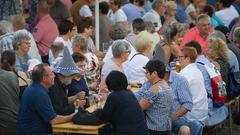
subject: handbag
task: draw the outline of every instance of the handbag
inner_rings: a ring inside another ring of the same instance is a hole
[[[18,79],[20,92],[19,93],[19,97],[21,100],[21,98],[26,87],[30,85],[31,83],[31,81],[29,73],[21,71],[17,71],[15,74],[17,75]]]
[[[86,125],[99,125],[105,122],[101,120],[97,117],[97,111],[91,112],[85,111],[87,110],[79,109],[77,114],[73,116],[75,117],[72,118],[73,123],[77,124]]]
[[[240,92],[240,72],[231,72],[231,74],[230,72],[228,76],[227,91],[227,95],[229,99],[232,99],[238,96],[239,96]]]

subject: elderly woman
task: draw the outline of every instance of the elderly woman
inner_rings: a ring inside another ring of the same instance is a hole
[[[30,43],[31,45],[30,41],[31,39],[29,35],[28,34],[28,33],[23,32],[19,32],[15,34],[13,38],[13,44],[16,54],[16,70],[21,71],[27,71],[28,69],[29,63],[28,65],[28,60],[30,60],[30,55],[29,57],[28,52],[30,48]]]
[[[133,93],[129,90],[127,88],[128,84],[126,76],[121,72],[117,71],[113,71],[107,76],[106,81],[106,83],[108,88],[111,92],[107,98],[105,105],[103,109],[100,114],[100,118],[105,121],[110,122],[112,125],[113,131],[112,135],[118,135],[122,134],[127,135],[146,135],[148,134],[148,130],[144,119],[144,115],[140,107],[136,98]]]
[[[132,84],[141,83],[141,84],[145,82],[146,81],[145,70],[142,68],[146,65],[149,60],[149,58],[147,57],[150,53],[152,46],[151,38],[150,34],[141,34],[139,35],[138,35],[135,41],[135,47],[137,51],[130,59],[126,64],[124,67],[124,70],[126,75],[128,79],[128,82]]]
[[[128,41],[124,40],[117,40],[113,42],[112,47],[112,51],[113,57],[107,61],[106,62],[103,66],[101,74],[101,78],[100,89],[102,90],[106,90],[106,87],[105,80],[107,76],[111,71],[116,70],[121,72],[125,72],[123,70],[122,64],[129,59],[128,58],[128,57],[131,52],[130,43]]]
[[[208,104],[207,93],[204,84],[204,80],[201,72],[197,67],[195,63],[195,62],[197,58],[197,54],[196,50],[192,47],[184,47],[182,50],[182,55],[178,57],[182,69],[180,73],[182,75],[186,78],[189,83],[190,89],[190,91],[192,95],[193,102],[193,106],[191,112],[189,112],[184,116],[190,121],[199,121],[203,122],[207,119],[208,115]]]
[[[227,45],[226,44],[222,39],[218,38],[209,38],[208,41],[209,45],[206,51],[206,54],[210,61],[212,61],[215,65],[220,71],[222,78],[224,82],[228,82],[228,75],[230,71],[229,70],[230,67],[227,49]]]
[[[119,22],[117,23],[112,26],[109,34],[111,38],[113,41],[111,43],[116,40],[125,39],[127,35],[129,32],[127,27],[126,26],[127,23],[125,22]],[[106,62],[113,57],[112,50],[112,45],[108,45],[109,47],[107,48],[106,46],[105,49],[107,49],[107,52],[103,60],[103,62]],[[131,53],[130,56],[133,56],[135,52],[135,51],[134,47],[130,44],[131,49]]]
[[[173,104],[173,91],[164,79],[165,69],[165,64],[158,60],[150,60],[146,65],[145,67],[146,71],[146,76],[148,80],[148,82],[144,83],[142,87],[135,94],[135,95],[139,101],[139,103],[142,109],[145,110],[146,116],[146,122],[151,135],[157,135],[168,134],[171,129],[171,121],[169,117],[170,117],[171,111]]]
[[[29,78],[28,74],[24,73],[25,72],[19,71],[18,72],[15,70],[16,56],[16,55],[14,51],[7,50],[5,51],[1,54],[0,69],[2,69],[7,71],[11,71],[15,73],[18,78],[18,85],[20,90],[19,95],[20,99],[22,95],[24,90],[31,82],[28,78]]]
[[[76,35],[72,40],[72,46],[73,52],[77,52],[83,54],[86,58],[86,67],[85,65],[86,72],[85,74],[86,80],[90,86],[91,87],[95,87],[91,85],[95,82],[99,79],[100,75],[99,70],[99,62],[97,56],[93,53],[89,51],[88,46],[88,40],[85,36],[81,35]]]

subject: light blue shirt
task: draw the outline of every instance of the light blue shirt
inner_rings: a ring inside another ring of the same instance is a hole
[[[177,3],[177,6],[175,18],[178,22],[183,23],[187,21],[188,20],[187,15],[184,9],[181,5]]]
[[[239,65],[236,55],[229,49],[227,49],[229,57],[230,71],[231,72],[239,72]]]
[[[170,71],[170,76],[168,81],[167,81],[169,85],[172,89],[174,93],[174,106],[172,110],[172,114],[176,113],[181,107],[183,107],[190,111],[191,111],[193,104],[192,100],[192,96],[190,92],[189,84],[185,77],[182,76],[182,75],[175,73],[177,72],[172,71],[171,73]]]
[[[139,7],[137,7],[131,3],[129,3],[125,5],[122,7],[122,9],[126,15],[127,17],[128,22],[132,23],[134,19],[141,18],[142,16],[142,15],[139,9],[137,8]]]
[[[24,59],[22,60],[20,59],[17,52],[15,52],[16,59],[16,63],[15,67],[16,65],[16,70],[19,71],[27,71],[29,66],[28,61],[29,60],[31,59],[29,55],[27,53],[24,55]]]
[[[228,111],[226,107],[224,106],[217,108],[213,107],[213,102],[211,98],[208,98],[208,118],[205,123],[208,126],[212,126],[222,122],[224,120],[225,120],[228,115]],[[209,66],[212,67],[211,63],[210,62],[204,55],[200,55],[197,59],[196,61],[197,65],[198,68],[202,73],[204,80],[205,89],[206,89],[208,94],[212,96],[212,92],[211,79],[204,65],[197,63],[198,62],[200,62]]]
[[[209,67],[213,67],[212,66],[210,62],[204,55],[200,55],[196,60],[196,63],[198,64],[196,64],[198,68],[202,73],[204,80],[205,89],[206,89],[208,94],[212,96],[212,92],[211,79],[204,65],[205,64],[209,66]],[[203,63],[204,64],[199,64],[199,63]]]

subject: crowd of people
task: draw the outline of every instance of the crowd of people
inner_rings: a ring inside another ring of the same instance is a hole
[[[204,134],[205,128],[215,126],[225,121],[229,115],[228,109],[224,104],[228,99],[233,97],[228,90],[231,75],[240,72],[240,0],[100,0],[99,7],[99,15],[100,33],[95,33],[95,0],[6,0],[0,3],[0,131],[0,135],[26,135],[35,134],[48,135],[53,134],[51,125],[68,122],[81,110],[93,105],[100,100],[105,102],[104,108],[96,109],[97,117],[101,120],[110,124],[104,129],[102,135],[167,135],[172,133],[182,135],[199,135]],[[99,34],[100,39],[98,48],[95,43],[95,34]],[[137,91],[131,92],[132,87],[139,87]],[[218,80],[214,80],[217,74]],[[180,71],[175,68],[181,67]]]

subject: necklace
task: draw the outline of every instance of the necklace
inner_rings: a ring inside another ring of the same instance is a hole
[[[157,82],[153,83],[153,85],[151,86],[155,85],[161,81],[163,79],[159,79]]]

